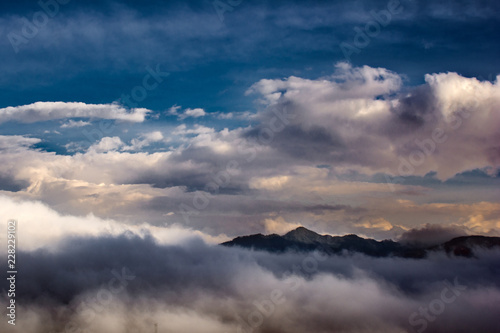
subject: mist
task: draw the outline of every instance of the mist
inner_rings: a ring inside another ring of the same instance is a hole
[[[274,254],[205,244],[200,238],[193,237],[179,245],[161,245],[151,236],[140,236],[129,232],[119,236],[69,238],[61,242],[53,249],[18,253],[18,260],[22,265],[22,272],[18,275],[16,300],[18,317],[22,319],[13,327],[4,321],[0,325],[2,332],[153,332],[157,323],[159,332],[351,332],[497,332],[497,319],[500,314],[500,284],[498,277],[500,266],[500,251],[479,251],[476,258],[450,257],[444,254],[436,254],[422,260],[395,258],[376,258],[350,254],[327,256],[319,252]],[[6,298],[7,285],[3,282],[2,297]]]

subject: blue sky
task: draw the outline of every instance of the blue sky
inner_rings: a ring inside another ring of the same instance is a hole
[[[7,200],[37,201],[60,214],[81,215],[92,214],[131,225],[145,223],[155,226],[183,226],[213,237],[227,237],[250,232],[280,232],[301,224],[329,234],[357,233],[376,238],[396,238],[409,229],[436,223],[468,233],[498,234],[498,195],[500,156],[498,144],[500,49],[498,41],[500,3],[493,1],[248,1],[70,1],[20,1],[13,4],[1,3],[0,28],[0,128],[3,165],[0,169],[0,190]],[[219,174],[234,160],[239,164],[226,180]]]

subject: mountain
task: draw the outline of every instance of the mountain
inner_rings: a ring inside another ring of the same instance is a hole
[[[433,250],[443,250],[449,254],[453,254],[457,256],[471,257],[474,256],[473,248],[491,249],[496,247],[500,247],[500,237],[473,236],[461,236],[453,239],[437,247],[434,247]]]
[[[287,240],[292,241],[299,242],[307,244],[314,244],[323,242],[326,236],[323,236],[316,233],[304,227],[299,227],[289,232],[282,237]]]
[[[286,251],[307,252],[318,250],[330,254],[336,254],[344,252],[361,253],[369,256],[380,257],[394,256],[408,258],[424,258],[431,251],[441,251],[458,256],[473,257],[475,248],[484,248],[489,249],[496,248],[500,248],[500,237],[472,236],[468,236],[458,237],[440,245],[426,248],[419,247],[414,245],[403,244],[390,240],[379,241],[372,239],[365,239],[353,234],[344,236],[339,236],[321,235],[304,227],[300,227],[289,232],[282,236],[275,234],[267,235],[257,234],[246,236],[238,237],[233,240],[220,244],[224,246],[234,246],[277,253],[281,253]]]

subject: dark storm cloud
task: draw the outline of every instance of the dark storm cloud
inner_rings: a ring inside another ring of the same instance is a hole
[[[131,234],[119,237],[83,238],[68,239],[56,252],[35,251],[19,253],[19,261],[23,263],[23,274],[19,274],[17,298],[21,309],[30,309],[29,314],[23,311],[23,321],[39,319],[38,323],[24,327],[23,332],[40,332],[58,328],[62,331],[68,322],[74,322],[79,329],[94,328],[98,331],[119,332],[119,328],[149,330],[153,322],[160,322],[160,331],[168,329],[183,331],[195,324],[197,331],[210,332],[225,330],[231,332],[246,332],[254,311],[261,311],[262,320],[253,332],[303,332],[306,328],[328,332],[342,330],[349,332],[365,332],[368,326],[371,332],[416,332],[423,324],[409,324],[409,315],[441,298],[443,290],[454,284],[462,286],[453,302],[445,304],[447,310],[428,322],[426,332],[452,331],[457,332],[495,332],[500,298],[500,284],[497,279],[500,253],[491,251],[481,252],[478,259],[457,258],[435,255],[423,260],[410,260],[398,258],[371,258],[358,255],[345,255],[326,258],[318,254],[285,254],[279,255],[206,245],[195,239],[179,246],[159,246],[149,237],[141,238]],[[111,299],[104,298],[104,291],[116,284],[118,275],[124,281],[125,289],[111,295]],[[92,308],[93,322],[88,321],[90,308],[83,305],[97,302]],[[280,300],[270,308],[270,298]],[[117,304],[123,304],[127,310],[122,312]],[[448,289],[448,298],[454,292]],[[186,315],[182,321],[178,315]]]

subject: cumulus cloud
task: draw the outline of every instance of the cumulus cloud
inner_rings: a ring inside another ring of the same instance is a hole
[[[88,104],[80,102],[37,102],[32,104],[12,107],[12,106],[0,109],[0,123],[11,121],[26,123],[32,123],[57,119],[74,118],[94,118],[111,119],[132,122],[143,122],[150,111],[143,108],[134,108],[129,111],[118,104]],[[67,123],[73,125],[82,123]]]
[[[173,105],[168,111],[167,114],[176,116],[180,120],[184,120],[191,117],[193,118],[197,118],[205,116],[206,114],[205,110],[201,108],[193,108],[195,109],[188,108],[184,110],[181,112],[179,111],[183,108],[182,107],[177,105]]]
[[[270,120],[278,112],[288,112],[287,126],[274,135],[271,146],[296,158],[300,157],[320,163],[330,164],[334,167],[349,167],[368,173],[382,172],[397,176],[425,175],[434,171],[439,179],[448,179],[459,173],[476,169],[484,169],[494,176],[500,166],[500,155],[498,150],[500,117],[500,85],[498,79],[493,83],[472,78],[466,78],[454,73],[429,74],[425,76],[426,84],[415,88],[402,89],[402,77],[384,68],[352,67],[345,63],[338,63],[334,75],[314,80],[291,77],[286,79],[262,80],[252,86],[248,93],[258,93],[268,110],[261,114],[262,123],[261,129],[270,126]],[[248,132],[248,137],[255,137],[260,129],[254,129]]]
[[[91,153],[105,153],[115,151],[138,151],[154,143],[161,142],[164,138],[163,134],[159,131],[155,131],[153,132],[140,134],[138,138],[135,138],[131,140],[129,145],[125,144],[119,137],[104,137],[99,141],[89,147],[88,152]]]
[[[119,137],[104,137],[97,143],[96,143],[89,148],[90,153],[91,152],[100,153],[104,153],[112,151],[116,151],[120,149],[125,145]]]
[[[337,63],[335,73],[331,76],[313,80],[292,76],[286,79],[263,79],[253,85],[246,93],[247,95],[257,92],[264,98],[263,102],[267,104],[281,103],[285,100],[289,100],[304,106],[315,106],[310,110],[312,115],[324,115],[326,119],[336,115],[349,115],[353,116],[357,114],[364,115],[370,114],[370,111],[376,111],[377,102],[368,104],[366,99],[388,94],[399,90],[402,84],[402,78],[398,74],[384,68],[373,68],[368,66],[358,67],[352,67],[349,63]],[[337,105],[343,105],[348,108],[332,107]]]
[[[198,108],[192,109],[189,108],[185,110],[183,114],[178,117],[180,118],[178,119],[183,120],[189,117],[197,118],[202,117],[206,115],[206,113],[202,108]]]

